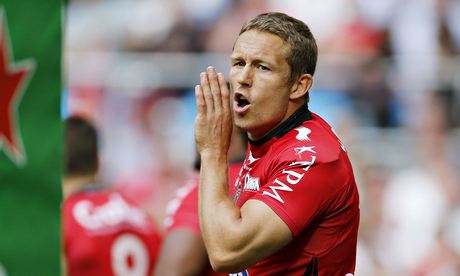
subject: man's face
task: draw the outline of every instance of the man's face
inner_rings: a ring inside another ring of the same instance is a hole
[[[289,45],[277,36],[267,32],[261,32],[254,30],[249,30],[240,35],[236,41],[232,55],[232,64],[230,72],[230,81],[234,94],[233,110],[234,114],[235,124],[239,127],[247,131],[250,139],[255,140],[259,139],[286,119],[292,114],[288,109],[289,105],[289,97],[292,85],[288,84],[290,72],[290,68],[286,58],[290,50]]]

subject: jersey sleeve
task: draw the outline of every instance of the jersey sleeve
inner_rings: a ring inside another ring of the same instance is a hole
[[[179,191],[175,199],[174,199],[168,204],[168,208],[171,209],[171,213],[167,220],[167,231],[170,232],[180,228],[189,230],[199,235],[201,234],[199,223],[198,206],[198,186],[197,184],[182,191],[183,192]]]
[[[340,205],[341,192],[346,196],[348,186],[346,185],[347,171],[347,167],[340,157],[324,160],[313,152],[310,154],[304,154],[301,159],[289,158],[285,158],[277,161],[277,165],[269,175],[267,182],[257,193],[253,198],[262,201],[270,207],[287,225],[295,237],[310,224],[314,223],[316,219],[331,211]]]

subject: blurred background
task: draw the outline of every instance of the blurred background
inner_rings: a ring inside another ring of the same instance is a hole
[[[229,69],[231,49],[242,24],[259,13],[270,11],[285,12],[306,22],[317,39],[320,55],[311,96],[310,109],[330,122],[346,146],[353,163],[361,197],[361,221],[356,275],[460,275],[460,0],[450,0],[212,0],[70,0],[66,6],[64,28],[65,36],[63,114],[81,114],[91,119],[102,132],[100,181],[114,185],[135,197],[162,226],[166,211],[166,204],[191,173],[195,153],[193,133],[195,110],[193,87],[197,84],[199,73],[210,64],[227,74]]]

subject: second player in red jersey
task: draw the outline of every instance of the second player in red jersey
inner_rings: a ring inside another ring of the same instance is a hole
[[[160,238],[157,229],[145,211],[141,209],[117,192],[105,189],[99,190],[93,187],[89,190],[82,190],[72,195],[64,202],[63,211],[63,232],[64,250],[67,262],[67,271],[69,276],[76,275],[151,275],[156,261],[160,245]]]
[[[98,168],[98,161],[97,132],[93,125],[85,119],[76,116],[65,119],[65,166],[66,170],[63,187],[65,200],[63,204],[62,217],[63,241],[63,255],[65,262],[65,275],[74,276],[109,275],[144,276],[151,275],[156,261],[160,245],[160,236],[158,230],[146,212],[133,202],[118,192],[101,185],[95,185]]]

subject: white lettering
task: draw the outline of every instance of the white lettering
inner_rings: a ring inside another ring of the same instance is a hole
[[[284,203],[284,201],[279,194],[278,191],[285,191],[289,192],[293,191],[293,189],[281,181],[277,177],[273,183],[278,185],[276,186],[268,186],[272,191],[272,193],[264,190],[263,195],[267,195],[277,200],[282,203]],[[298,184],[301,180],[305,174],[299,173],[295,171],[291,170],[287,170],[283,169],[282,173],[286,175],[286,180],[289,184],[294,185]],[[316,156],[311,156],[311,161],[301,161],[293,162],[288,166],[299,166],[304,167],[302,170],[307,172],[314,163],[316,159]]]
[[[309,169],[314,163],[316,159],[316,156],[311,156],[311,161],[302,161],[292,162],[289,166],[304,166],[306,167],[302,169],[305,171],[308,171]]]
[[[269,186],[273,193],[273,194],[264,190],[263,195],[267,195],[279,201],[280,202],[284,203],[284,201],[278,193],[277,190],[283,191],[287,191],[289,192],[293,191],[291,188],[276,178],[274,182],[275,183],[279,185],[280,186]]]
[[[247,175],[246,173],[244,183],[244,188],[245,190],[249,190],[258,191],[260,187],[259,184],[259,178],[255,178],[251,177],[248,173]]]
[[[121,196],[117,194],[113,194],[107,203],[96,208],[93,203],[88,200],[83,200],[74,205],[73,214],[76,220],[81,226],[91,230],[95,230],[103,227],[116,225],[125,221],[135,225],[142,226],[146,221],[147,215],[140,210],[126,203]]]
[[[312,149],[316,146],[311,146],[307,147],[305,146],[301,146],[303,147],[295,148],[294,149],[294,150],[298,156],[300,158],[301,158],[301,154],[307,151],[314,153],[317,153]]]
[[[298,183],[302,178],[305,175],[303,174],[297,173],[297,172],[289,170],[284,170],[283,168],[283,173],[287,174],[287,180],[290,184],[294,185]],[[292,179],[291,176],[294,177],[296,178],[294,179]]]

